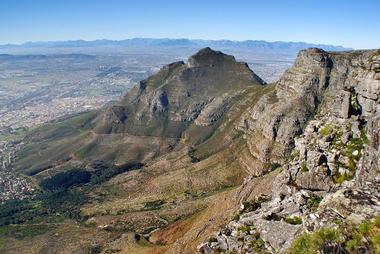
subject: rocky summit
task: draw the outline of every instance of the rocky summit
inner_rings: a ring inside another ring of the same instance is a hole
[[[176,62],[165,66],[154,75],[142,81],[117,102],[103,109],[59,119],[30,131],[24,141],[25,145],[16,153],[14,165],[18,172],[29,175],[39,191],[16,208],[10,206],[1,213],[0,222],[6,232],[25,232],[16,238],[6,234],[7,241],[0,245],[1,250],[10,253],[46,252],[47,248],[55,253],[378,253],[380,234],[380,54],[379,50],[328,52],[315,48],[300,51],[294,65],[276,82],[268,85],[243,63],[236,61],[234,57],[205,47],[189,58],[187,62]]]

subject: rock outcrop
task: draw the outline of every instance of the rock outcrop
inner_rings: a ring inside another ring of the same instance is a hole
[[[255,176],[267,173],[266,169],[255,169],[253,176],[248,177],[238,197],[242,204],[239,215],[206,243],[199,246],[199,252],[208,253],[230,251],[239,253],[284,252],[288,249],[295,238],[305,232],[313,232],[322,227],[337,227],[336,221],[359,223],[364,220],[372,218],[380,213],[380,169],[379,150],[380,104],[379,51],[325,52],[318,49],[308,49],[300,52],[294,65],[276,84],[276,91],[272,94],[264,96],[256,106],[248,110],[237,127],[247,133],[247,142],[251,148],[252,154],[263,162],[278,163],[278,174],[272,184],[272,196],[251,198],[249,194],[255,187],[249,183],[257,183]],[[267,142],[256,142],[258,137],[263,138]]]

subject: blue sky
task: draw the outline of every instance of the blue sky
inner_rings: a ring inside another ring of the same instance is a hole
[[[298,41],[339,45],[356,48],[380,48],[380,0],[260,0],[134,0],[0,0],[0,44],[11,43],[21,43],[27,41],[43,41],[83,39],[87,40],[102,39],[124,39],[136,37],[164,38],[225,39],[237,40]]]

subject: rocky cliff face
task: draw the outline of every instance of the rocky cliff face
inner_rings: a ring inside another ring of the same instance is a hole
[[[337,220],[344,224],[350,222],[359,223],[366,219],[371,219],[380,213],[380,170],[379,149],[380,105],[380,51],[327,52],[317,49],[308,49],[300,52],[294,65],[276,84],[276,91],[265,96],[253,107],[248,109],[237,127],[245,132],[252,156],[258,158],[262,163],[254,167],[238,194],[237,198],[241,204],[239,215],[205,244],[200,245],[199,250],[204,253],[231,251],[240,253],[283,252],[289,248],[295,238],[305,232],[313,232],[322,227],[337,228]],[[265,162],[275,165],[271,168],[277,175],[271,185],[272,191],[271,195],[262,196],[252,195],[257,187],[257,178],[268,173],[268,169],[263,166]]]

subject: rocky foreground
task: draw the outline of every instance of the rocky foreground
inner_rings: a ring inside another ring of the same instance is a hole
[[[249,193],[258,182],[254,179],[264,171],[257,168],[245,181],[238,196],[242,206],[235,218],[206,242],[200,245],[198,250],[202,253],[272,253],[318,251],[325,253],[344,253],[348,252],[379,253],[379,224],[372,234],[373,238],[364,236],[356,242],[346,243],[351,239],[345,234],[331,237],[321,238],[317,245],[304,234],[302,241],[293,241],[304,233],[319,232],[309,236],[321,235],[322,230],[337,233],[342,229],[347,231],[352,224],[369,223],[380,213],[380,162],[379,158],[380,112],[380,51],[362,51],[338,53],[330,53],[317,49],[311,49],[300,52],[295,64],[277,83],[274,103],[270,102],[271,98],[266,96],[254,107],[250,109],[237,127],[245,132],[248,140],[261,130],[265,139],[283,145],[280,151],[291,150],[290,155],[284,160],[278,150],[272,158],[266,160],[279,172],[271,186],[271,195],[263,196],[249,197]],[[273,145],[259,144],[251,142],[252,151],[263,151],[260,158],[267,159],[273,151]]]

